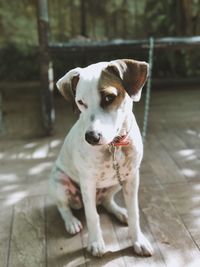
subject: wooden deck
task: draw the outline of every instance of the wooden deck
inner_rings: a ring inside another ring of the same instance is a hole
[[[20,139],[15,136],[3,139],[0,143],[0,267],[41,267],[110,266],[138,266],[196,267],[200,267],[200,90],[196,88],[180,88],[176,90],[171,88],[167,90],[157,90],[153,92],[151,105],[149,130],[145,150],[145,155],[141,169],[140,206],[142,228],[152,243],[155,250],[154,256],[150,258],[142,258],[133,254],[130,241],[127,237],[127,227],[122,225],[100,208],[101,222],[107,252],[103,258],[97,259],[90,256],[86,251],[87,232],[83,212],[75,212],[85,225],[82,232],[75,236],[71,236],[66,233],[63,223],[54,204],[48,195],[47,184],[48,177],[52,164],[61,146],[66,128],[65,124],[71,125],[69,113],[65,107],[65,102],[60,98],[56,101],[58,116],[55,135],[47,138],[28,138]],[[142,104],[137,104],[136,111],[139,121],[141,118]],[[19,115],[18,119],[20,126],[21,120]],[[117,201],[121,201],[120,193]],[[14,124],[19,123],[13,120]]]

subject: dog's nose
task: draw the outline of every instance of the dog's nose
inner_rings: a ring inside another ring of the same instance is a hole
[[[99,133],[94,132],[96,131],[87,131],[85,135],[85,139],[89,144],[94,145],[98,144],[100,140],[101,136],[101,134]]]

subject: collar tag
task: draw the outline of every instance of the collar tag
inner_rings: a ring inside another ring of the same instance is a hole
[[[123,185],[123,181],[120,174],[120,168],[119,164],[116,159],[116,146],[115,146],[111,143],[108,148],[112,156],[112,161],[113,169],[115,170],[117,179],[118,179],[118,181],[121,186]]]

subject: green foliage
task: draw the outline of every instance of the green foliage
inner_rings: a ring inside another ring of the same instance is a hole
[[[30,47],[26,46],[26,48],[21,49],[13,44],[7,44],[6,46],[0,49],[0,80],[8,81],[37,80],[39,79],[39,63],[38,50],[37,48],[32,46]]]
[[[87,41],[93,40],[124,39],[147,38],[150,36],[158,37],[173,36],[183,36],[200,35],[200,0],[183,1],[181,0],[115,0],[85,0],[86,24]],[[39,78],[39,65],[37,48],[38,40],[37,33],[36,0],[0,0],[0,79],[7,80],[24,80],[33,79],[35,80]],[[84,39],[81,30],[81,0],[49,0],[50,35],[52,41],[68,42],[72,39],[78,41]],[[177,77],[182,76],[190,76],[199,75],[199,69],[200,55],[199,50],[191,51],[180,51],[156,53],[155,58],[155,75],[161,77],[173,76]],[[62,58],[56,58],[55,62],[57,70],[62,70],[65,65],[70,66],[86,64],[85,57],[78,57],[75,62],[73,57],[66,56],[66,61]],[[97,61],[106,58],[102,52],[100,55],[94,55],[93,61]],[[109,55],[113,58],[126,56],[126,51],[122,54]],[[134,52],[128,56],[133,56],[139,54]]]
[[[37,27],[35,3],[37,1],[23,0],[18,1],[12,0],[0,0],[0,33],[1,31],[0,38],[0,46],[9,43],[13,43],[24,46],[35,45],[37,44]]]

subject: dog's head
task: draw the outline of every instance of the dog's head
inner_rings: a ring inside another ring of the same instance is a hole
[[[112,142],[116,136],[118,136],[123,124],[123,123],[132,109],[132,102],[140,100],[142,88],[144,85],[148,76],[148,64],[144,62],[127,59],[122,59],[109,62],[103,62],[91,65],[85,68],[76,68],[70,71],[57,82],[57,86],[62,95],[67,99],[71,97],[74,99],[81,113],[81,117],[84,137],[86,142],[92,145],[99,145],[108,144]]]

